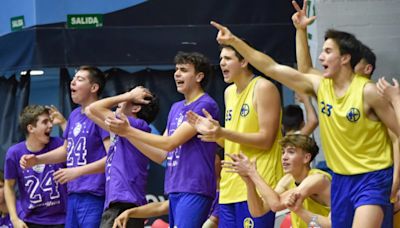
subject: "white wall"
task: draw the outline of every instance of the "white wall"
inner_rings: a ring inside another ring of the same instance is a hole
[[[318,17],[317,21],[318,45],[318,53],[322,48],[324,33],[328,28],[332,28],[349,32],[354,34],[359,39],[373,50],[377,56],[377,67],[373,77],[374,80],[381,76],[400,78],[400,0],[316,0],[316,9]]]

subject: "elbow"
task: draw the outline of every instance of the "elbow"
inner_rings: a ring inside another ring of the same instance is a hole
[[[168,140],[165,140],[164,144],[163,142],[164,147],[163,149],[167,151],[171,151],[178,147],[179,145],[174,142],[170,139],[166,139]]]
[[[255,218],[260,217],[267,213],[268,211],[261,210],[260,208],[253,208],[249,207],[249,211],[251,215],[251,216]]]
[[[271,207],[270,205],[271,211],[276,212],[280,211],[281,209],[282,211],[282,207],[281,206],[276,204],[272,204]]]

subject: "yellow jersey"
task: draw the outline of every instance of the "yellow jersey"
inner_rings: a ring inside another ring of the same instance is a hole
[[[258,115],[253,105],[253,96],[255,86],[260,77],[255,77],[240,94],[237,93],[237,88],[234,84],[228,87],[227,90],[225,103],[226,107],[225,118],[225,128],[237,132],[251,133],[252,132],[259,132]],[[224,148],[226,154],[237,154],[241,151],[251,160],[255,158],[257,159],[257,170],[269,186],[274,188],[279,180],[283,175],[283,170],[281,162],[281,148],[278,141],[282,138],[282,136],[280,129],[273,145],[269,151],[243,145],[225,139]],[[247,189],[245,184],[238,174],[225,172],[224,168],[221,173],[220,190],[220,203],[223,204],[233,203],[247,201]],[[225,160],[231,160],[226,155]]]
[[[302,204],[303,208],[313,213],[314,214],[323,215],[321,216],[329,217],[328,216],[330,212],[330,207],[324,205],[318,202],[313,200],[311,197],[306,197],[308,198],[305,198]],[[308,224],[293,212],[291,212],[291,222],[292,228],[307,228]],[[311,169],[308,174],[308,176],[315,174],[322,174],[326,176],[330,180],[332,180],[331,175],[321,170],[317,169]],[[289,188],[292,189],[296,187],[295,181],[293,178],[290,183]]]
[[[336,173],[344,175],[349,175],[360,174],[383,169],[390,167],[392,164],[391,142],[385,126],[382,122],[368,119],[364,111],[364,98],[363,93],[364,87],[369,81],[369,80],[356,74],[344,96],[337,98],[334,92],[332,79],[328,78],[324,78],[321,82],[318,91],[319,121],[322,146],[326,159],[328,167]]]

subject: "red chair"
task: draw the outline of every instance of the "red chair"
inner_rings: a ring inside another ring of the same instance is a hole
[[[161,219],[156,219],[151,226],[151,228],[168,228],[169,226],[170,225]]]
[[[280,228],[291,228],[291,218],[290,213],[287,213],[287,214],[283,220],[280,226]]]

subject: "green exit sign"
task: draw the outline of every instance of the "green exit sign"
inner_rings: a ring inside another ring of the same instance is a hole
[[[13,17],[10,19],[11,23],[11,31],[16,31],[20,30],[25,26],[24,17],[25,16],[16,16],[18,17]]]
[[[68,28],[93,28],[102,27],[103,25],[103,15],[101,14],[77,14],[75,15],[67,15],[67,22]]]

